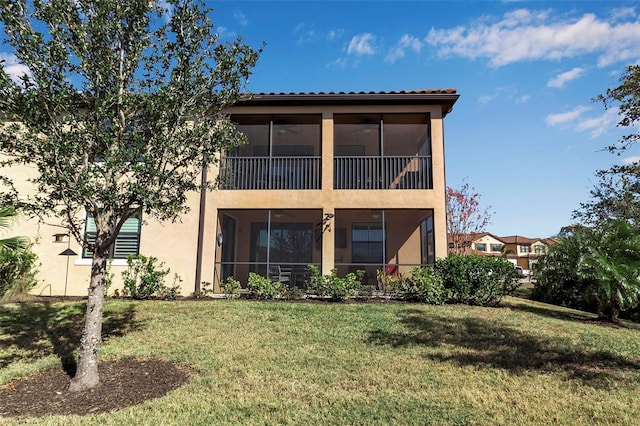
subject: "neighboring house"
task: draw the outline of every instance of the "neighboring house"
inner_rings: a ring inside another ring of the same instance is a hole
[[[449,250],[449,254],[462,254],[466,255],[471,254],[476,254],[486,256],[499,256],[503,254],[502,249],[505,243],[498,237],[488,232],[481,232],[483,233],[464,234],[453,237],[448,234]],[[456,250],[456,242],[459,247]]]
[[[486,233],[476,234],[471,243],[471,248],[473,252],[479,254],[487,256],[499,256],[503,255],[504,251],[505,242],[500,238],[492,234],[485,232]]]
[[[182,278],[182,293],[188,295],[200,281],[212,283],[218,292],[220,281],[232,275],[244,285],[250,272],[294,283],[303,283],[307,264],[315,264],[327,275],[334,267],[340,275],[363,268],[373,283],[376,271],[405,272],[414,266],[434,264],[436,258],[447,256],[445,197],[443,119],[451,110],[459,96],[453,88],[402,92],[257,94],[227,110],[249,142],[233,152],[222,153],[220,164],[206,173],[220,181],[218,189],[189,196],[190,211],[177,223],[162,223],[143,217],[130,218],[115,244],[111,269],[117,283],[128,253],[156,256]],[[86,295],[91,254],[63,235],[65,230],[29,221],[16,230],[38,238],[35,248],[42,264],[40,277],[46,282],[36,290],[45,294]],[[70,257],[59,255],[68,247],[77,254]],[[89,240],[93,229],[89,218],[86,231]],[[11,169],[12,175],[30,172]],[[69,258],[68,279],[64,272]]]
[[[468,248],[463,254],[476,254],[484,256],[504,256],[516,265],[528,270],[534,269],[537,257],[546,253],[550,245],[557,243],[557,239],[553,238],[529,238],[517,235],[513,236],[499,237],[487,232],[481,233],[467,234],[463,240]]]
[[[499,237],[505,243],[505,247],[504,251],[509,259],[517,265],[527,270],[535,269],[535,265],[539,256],[546,253],[549,246],[558,242],[553,238],[529,238],[516,235],[514,236]]]

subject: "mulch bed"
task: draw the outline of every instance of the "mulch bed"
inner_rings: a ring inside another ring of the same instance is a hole
[[[163,396],[169,392],[186,384],[189,379],[189,371],[166,360],[123,358],[113,361],[101,362],[99,367],[100,383],[97,387],[84,392],[71,392],[67,390],[70,378],[61,368],[37,373],[28,377],[16,379],[0,388],[0,417],[35,417],[49,415],[78,415],[93,414],[112,411],[139,404],[145,401]]]

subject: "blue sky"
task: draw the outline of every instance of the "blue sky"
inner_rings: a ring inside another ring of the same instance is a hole
[[[222,1],[208,2],[222,42],[240,35],[255,48],[267,44],[247,88],[254,92],[396,91],[455,87],[461,96],[445,123],[447,185],[459,188],[465,178],[482,195],[481,204],[494,212],[488,231],[500,236],[517,235],[532,237],[549,237],[571,222],[571,212],[588,199],[589,189],[597,182],[594,171],[640,158],[637,147],[617,157],[603,150],[631,129],[617,129],[617,109],[607,110],[590,99],[616,85],[627,65],[640,63],[640,1]],[[0,56],[9,72],[19,73],[21,68],[5,47],[0,48]]]
[[[640,63],[640,2],[624,1],[472,1],[378,1],[225,1],[208,3],[223,41],[240,34],[249,45],[259,47],[264,40],[267,44],[248,86],[252,92],[384,91],[455,87],[461,96],[445,123],[447,185],[458,188],[465,178],[482,194],[481,203],[495,213],[488,231],[500,236],[517,235],[546,238],[571,222],[571,212],[588,199],[589,189],[597,182],[594,171],[630,160],[640,152],[635,148],[618,157],[602,150],[617,141],[624,132],[616,128],[617,110],[606,111],[601,104],[591,102],[592,98],[617,84],[627,65]]]

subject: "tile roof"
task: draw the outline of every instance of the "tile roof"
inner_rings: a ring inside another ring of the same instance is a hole
[[[288,95],[286,96],[297,95],[374,95],[397,94],[456,94],[457,90],[454,88],[434,88],[432,89],[426,89],[402,91],[373,91],[365,92],[367,91],[353,92],[355,91],[347,92],[342,91],[338,92],[331,91],[329,92],[284,92],[254,93],[251,95],[258,96],[277,95],[281,96]]]
[[[245,98],[237,102],[235,106],[302,106],[325,105],[440,105],[443,116],[447,115],[452,109],[459,96],[455,88],[436,88],[426,89],[401,91],[339,92],[295,92],[248,93]]]

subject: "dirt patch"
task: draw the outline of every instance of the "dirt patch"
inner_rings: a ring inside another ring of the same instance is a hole
[[[150,359],[143,360],[131,358],[124,358],[114,361],[101,362],[99,367],[100,385],[88,391],[71,393],[67,390],[70,378],[61,368],[42,372],[23,378],[13,380],[0,388],[0,417],[35,417],[47,415],[76,415],[93,414],[117,410],[163,396],[170,391],[178,388],[187,383],[190,374],[187,370],[167,361]]]

